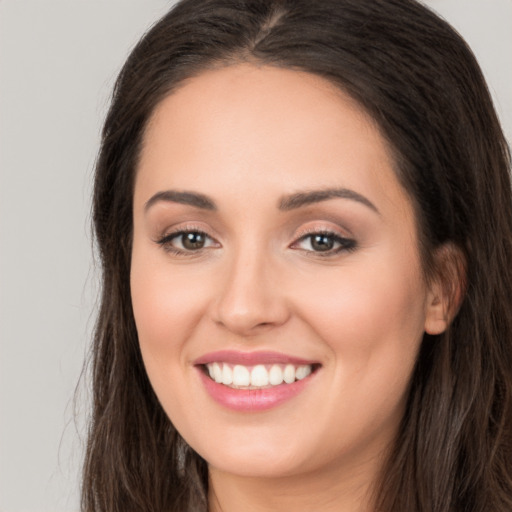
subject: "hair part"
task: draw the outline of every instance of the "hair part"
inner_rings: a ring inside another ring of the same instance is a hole
[[[133,187],[145,129],[158,104],[170,93],[207,69],[246,62],[306,71],[327,79],[355,99],[376,122],[393,151],[398,177],[414,203],[424,269],[428,278],[441,277],[458,313],[442,335],[425,335],[411,382],[406,412],[374,496],[378,512],[503,512],[512,510],[512,214],[510,178],[510,155],[481,72],[468,46],[450,26],[414,0],[183,0],[147,32],[132,52],[118,77],[103,131],[94,184],[93,219],[103,278],[101,303],[92,351],[93,409],[84,468],[82,511],[207,511],[208,475],[206,462],[188,447],[161,408],[148,380],[139,348],[130,295]],[[444,248],[454,247],[455,262],[440,268],[434,255]]]

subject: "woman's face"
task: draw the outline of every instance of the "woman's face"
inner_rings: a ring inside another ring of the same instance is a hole
[[[412,204],[395,176],[390,151],[372,120],[350,99],[321,78],[302,72],[244,64],[206,72],[188,82],[159,105],[147,129],[135,186],[133,255],[131,273],[132,299],[141,351],[150,381],[166,413],[187,442],[208,461],[212,470],[247,476],[290,476],[323,469],[344,471],[374,463],[390,443],[402,416],[410,377],[424,330],[435,330],[433,295],[423,279]]]

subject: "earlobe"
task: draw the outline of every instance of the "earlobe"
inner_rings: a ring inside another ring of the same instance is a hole
[[[431,289],[427,298],[427,307],[424,330],[428,334],[435,335],[440,334],[446,330],[450,322],[446,300],[446,298],[442,292],[438,294],[436,290]],[[435,287],[440,288],[436,283]]]
[[[437,249],[434,258],[435,270],[429,284],[429,290],[427,298],[425,324],[424,329],[426,333],[433,335],[440,334],[446,330],[460,309],[466,289],[466,259],[461,249],[449,242]]]

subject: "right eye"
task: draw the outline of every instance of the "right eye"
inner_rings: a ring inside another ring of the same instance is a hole
[[[199,252],[204,249],[218,245],[215,240],[202,231],[196,230],[184,230],[168,234],[161,238],[158,243],[171,253],[180,254]]]

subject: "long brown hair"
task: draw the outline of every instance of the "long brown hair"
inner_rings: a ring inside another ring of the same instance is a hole
[[[206,462],[187,446],[165,414],[151,388],[142,363],[132,311],[129,282],[132,232],[132,194],[141,140],[149,118],[159,102],[189,78],[209,68],[248,61],[310,72],[331,81],[357,100],[377,122],[394,151],[398,177],[415,204],[424,265],[427,274],[435,271],[431,255],[444,243],[456,246],[465,259],[465,293],[458,313],[448,331],[438,336],[425,335],[411,382],[407,408],[395,444],[376,490],[376,509],[383,512],[509,512],[512,508],[512,196],[510,180],[510,155],[480,69],[467,45],[448,24],[414,0],[182,0],[144,36],[130,55],[117,80],[97,162],[93,203],[93,219],[103,278],[102,297],[92,350],[93,406],[83,477],[82,510],[86,512],[177,511],[207,511],[208,472]]]

